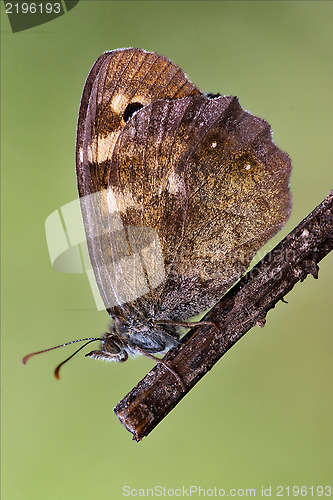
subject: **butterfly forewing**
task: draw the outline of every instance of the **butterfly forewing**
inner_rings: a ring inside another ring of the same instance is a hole
[[[183,71],[165,57],[139,49],[132,48],[115,50],[104,54],[96,61],[87,79],[81,101],[78,124],[76,153],[78,188],[81,199],[81,207],[87,238],[88,250],[97,282],[106,307],[123,302],[122,296],[131,297],[136,296],[136,290],[131,294],[131,287],[136,288],[129,279],[131,275],[122,270],[127,285],[117,286],[117,267],[113,267],[113,261],[119,262],[119,258],[130,258],[131,252],[126,250],[125,244],[127,236],[124,232],[122,223],[114,206],[115,201],[112,191],[107,192],[110,170],[110,163],[115,142],[119,134],[134,111],[160,98],[174,99],[188,95],[201,93],[187,78]],[[144,282],[143,275],[136,272],[133,277],[139,281],[138,285],[141,292]],[[110,234],[114,243],[110,246]]]

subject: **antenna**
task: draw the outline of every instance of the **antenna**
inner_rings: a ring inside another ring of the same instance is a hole
[[[99,338],[83,338],[85,339],[80,339],[71,341],[63,344],[46,349],[39,351],[34,352],[27,355],[22,359],[22,364],[26,364],[28,360],[29,359],[34,356],[40,354],[59,348],[78,342],[84,341],[88,341],[85,344],[78,349],[71,355],[57,366],[54,373],[56,378],[59,379],[59,371],[62,365],[66,363],[68,361],[77,353],[87,345],[92,342],[95,341],[100,341],[103,339]]]

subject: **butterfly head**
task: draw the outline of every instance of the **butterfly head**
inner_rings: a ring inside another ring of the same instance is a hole
[[[127,360],[129,356],[134,357],[140,354],[144,354],[148,356],[154,353],[163,353],[178,343],[178,334],[174,331],[176,327],[168,325],[167,329],[154,323],[150,317],[138,318],[134,314],[125,318],[114,315],[113,319],[114,321],[110,328],[109,332],[102,334],[100,349],[90,352],[86,356],[101,360],[123,362]]]
[[[128,353],[124,341],[119,337],[115,331],[110,333],[108,332],[103,335],[101,339],[101,346],[99,350],[95,350],[90,352],[86,354],[86,358],[87,357],[109,361],[123,362],[128,359]]]

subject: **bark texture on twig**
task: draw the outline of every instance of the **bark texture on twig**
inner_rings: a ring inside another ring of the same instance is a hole
[[[114,410],[121,422],[133,435],[133,439],[139,441],[150,433],[157,425],[232,346],[249,330],[256,324],[263,326],[268,311],[291,290],[298,281],[303,281],[309,273],[318,278],[318,262],[333,249],[333,193],[331,192],[320,205],[233,287],[203,319],[214,323],[218,328],[206,325],[198,326],[188,332],[180,346],[171,350],[163,359],[182,379],[186,387],[185,392],[174,375],[159,363],[141,380],[123,400],[118,403]]]

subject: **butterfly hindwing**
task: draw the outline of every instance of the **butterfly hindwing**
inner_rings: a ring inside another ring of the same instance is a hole
[[[290,170],[290,158],[278,149],[272,140],[270,128],[267,122],[244,111],[235,97],[229,96],[212,99],[198,95],[172,101],[161,100],[144,107],[133,116],[121,131],[113,153],[108,187],[115,201],[114,206],[124,228],[141,228],[142,235],[148,229],[153,231],[159,245],[156,255],[151,252],[145,268],[156,269],[163,280],[154,287],[150,286],[131,306],[141,311],[150,304],[150,313],[162,318],[178,320],[187,318],[211,306],[247,268],[252,258],[260,247],[281,228],[289,216],[291,203],[288,185]],[[124,282],[129,278],[121,269],[117,279]],[[110,237],[110,248],[115,248],[114,238]],[[161,273],[161,251],[163,268]],[[142,259],[138,268],[142,268]]]

